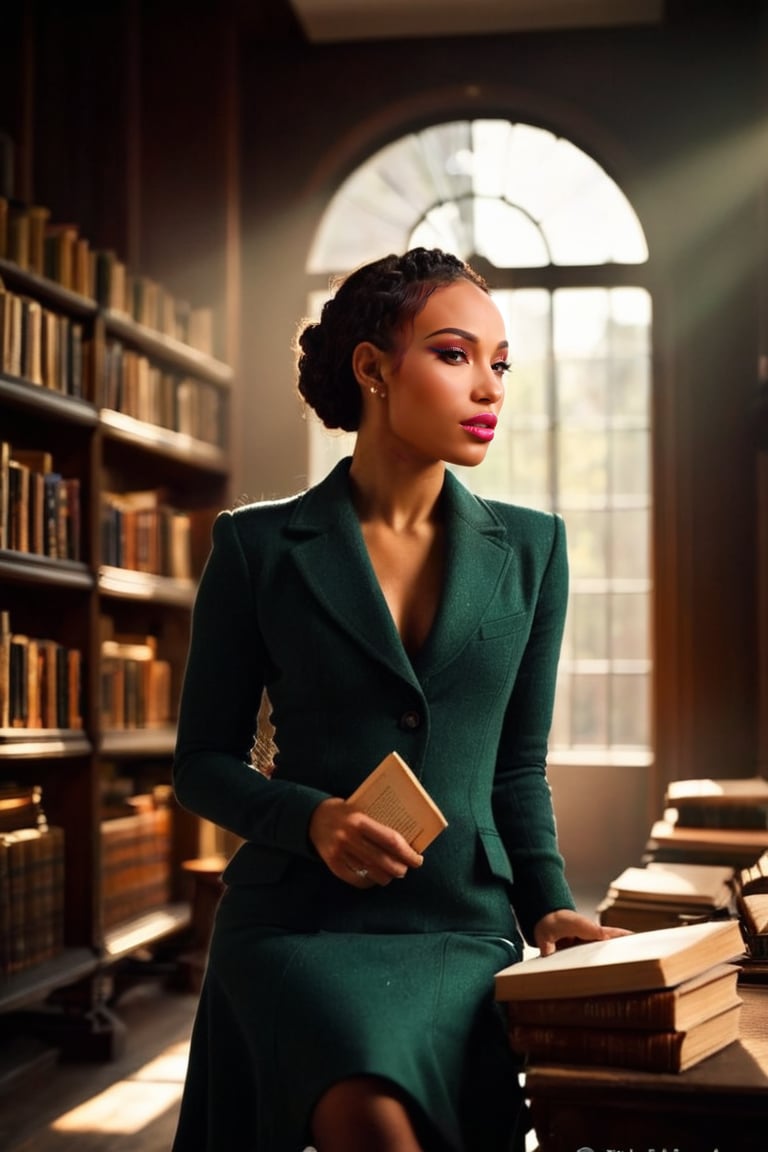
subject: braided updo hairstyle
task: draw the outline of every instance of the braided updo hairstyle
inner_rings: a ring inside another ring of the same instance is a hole
[[[368,341],[385,353],[395,352],[399,335],[418,313],[435,290],[465,279],[487,292],[489,287],[483,278],[458,257],[438,249],[415,248],[400,256],[393,254],[360,267],[340,281],[333,296],[323,306],[319,321],[307,323],[297,336],[298,391],[328,429],[358,430],[362,409],[361,392],[352,368],[352,354],[358,344]]]

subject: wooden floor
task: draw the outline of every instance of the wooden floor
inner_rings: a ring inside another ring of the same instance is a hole
[[[98,1063],[51,1063],[0,1094],[0,1148],[5,1152],[169,1152],[174,1131],[188,1052],[188,1043],[196,1002],[195,994],[170,991],[161,985],[150,982],[137,986],[123,996],[114,1011],[127,1027],[124,1051],[117,1060]]]

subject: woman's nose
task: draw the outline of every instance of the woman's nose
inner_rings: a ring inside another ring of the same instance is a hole
[[[481,402],[496,403],[502,399],[505,393],[504,382],[501,376],[489,367],[479,375],[473,394],[473,398]]]

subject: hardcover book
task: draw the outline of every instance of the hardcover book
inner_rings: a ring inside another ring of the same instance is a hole
[[[647,991],[558,998],[548,997],[531,1000],[510,1000],[503,1003],[509,1025],[531,1025],[589,1029],[602,1028],[644,1031],[683,1031],[740,1003],[737,986],[741,968],[736,964],[725,963],[716,965],[673,987]]]
[[[396,751],[390,752],[348,798],[348,802],[374,819],[398,831],[416,851],[421,852],[447,827],[447,820],[414,773]]]
[[[760,776],[730,779],[713,779],[709,778],[676,780],[669,783],[666,792],[666,805],[676,810],[676,824],[681,827],[744,828],[764,829],[768,827],[768,780]]]
[[[537,956],[502,969],[495,977],[495,992],[497,1000],[534,999],[546,996],[559,997],[600,995],[611,992],[634,992],[675,986],[717,964],[740,959],[745,951],[739,923],[736,919],[707,921],[578,944],[546,956]]]
[[[714,1016],[699,1022],[685,1031],[636,1031],[621,1029],[554,1028],[534,1025],[515,1025],[510,1029],[509,1038],[512,1049],[538,1062],[563,1063],[595,1066],[606,1065],[656,1072],[679,1073],[701,1062],[737,1039],[741,1007],[739,1003]]]
[[[685,827],[678,824],[676,809],[666,809],[663,817],[652,824],[646,850],[649,856],[658,861],[672,861],[730,865],[736,868],[752,864],[768,847],[768,829],[759,829],[712,827]]]
[[[709,865],[693,863],[651,862],[646,867],[628,867],[610,883],[609,894],[625,899],[642,900],[649,899],[658,903],[700,906],[704,909],[725,907],[729,902],[733,893],[732,885],[735,875],[735,869],[728,866]]]

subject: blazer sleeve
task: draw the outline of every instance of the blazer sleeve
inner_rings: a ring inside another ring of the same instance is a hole
[[[568,569],[564,521],[558,516],[550,517],[549,554],[544,556],[542,576],[535,607],[532,627],[507,710],[498,755],[493,798],[495,820],[513,868],[512,902],[521,930],[530,943],[535,923],[548,912],[576,906],[564,873],[564,862],[558,847],[551,793],[546,774],[548,738],[552,720],[556,678],[566,612],[568,589]]]
[[[278,778],[268,778],[252,767],[250,759],[263,687],[266,655],[256,619],[251,574],[240,542],[235,515],[222,511],[215,520],[211,549],[196,594],[187,660],[181,694],[173,775],[175,795],[182,806],[245,839],[314,858],[315,853],[307,834],[311,814],[328,793]]]

